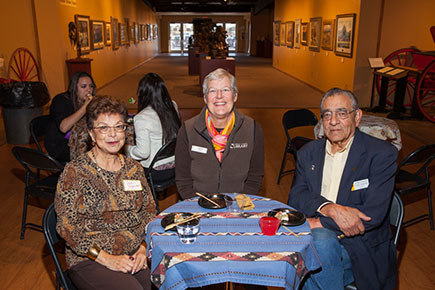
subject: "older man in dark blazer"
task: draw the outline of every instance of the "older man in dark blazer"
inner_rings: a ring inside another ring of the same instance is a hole
[[[289,205],[301,211],[307,215],[312,231],[315,247],[322,263],[321,270],[308,276],[304,284],[304,289],[342,289],[354,280],[358,290],[395,289],[397,271],[396,252],[389,225],[388,212],[394,185],[394,175],[396,168],[397,150],[387,142],[372,137],[359,131],[357,127],[361,119],[362,114],[355,96],[349,91],[333,88],[324,95],[320,106],[326,139],[313,141],[304,146],[298,153],[296,172],[289,196]]]

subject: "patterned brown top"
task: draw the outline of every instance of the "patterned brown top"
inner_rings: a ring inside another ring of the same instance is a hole
[[[119,171],[113,172],[102,169],[98,170],[96,165],[87,154],[82,154],[76,159],[67,164],[58,182],[55,198],[55,210],[58,216],[57,231],[66,240],[66,260],[69,268],[80,262],[88,259],[86,255],[93,243],[112,255],[132,254],[139,248],[145,233],[145,227],[156,215],[155,203],[145,177],[142,166],[135,160],[128,158],[124,158],[124,165]],[[143,187],[143,191],[124,191],[123,180],[139,180]]]

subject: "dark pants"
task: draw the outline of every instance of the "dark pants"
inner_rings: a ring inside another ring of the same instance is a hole
[[[71,279],[75,286],[79,289],[102,289],[106,290],[131,289],[136,290],[151,289],[150,272],[148,268],[140,271],[134,275],[127,273],[113,271],[98,263],[90,260],[88,261],[84,261],[72,267],[68,272]]]

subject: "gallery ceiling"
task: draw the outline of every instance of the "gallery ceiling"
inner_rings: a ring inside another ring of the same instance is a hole
[[[230,13],[228,12],[237,13],[244,13],[253,11],[255,15],[265,8],[273,5],[274,1],[272,0],[190,0],[186,1],[178,0],[141,0],[146,4],[157,12],[184,12],[207,13],[215,12],[222,13],[220,12]]]

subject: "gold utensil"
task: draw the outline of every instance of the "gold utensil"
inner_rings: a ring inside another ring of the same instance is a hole
[[[197,192],[195,194],[205,199],[211,203],[217,206],[217,207],[221,207],[222,206],[209,198]]]
[[[287,227],[281,224],[281,226],[294,235],[300,239],[301,237]]]
[[[169,225],[165,227],[165,231],[174,227],[180,224],[196,219],[203,214],[199,213],[196,213],[191,216],[185,218]]]

